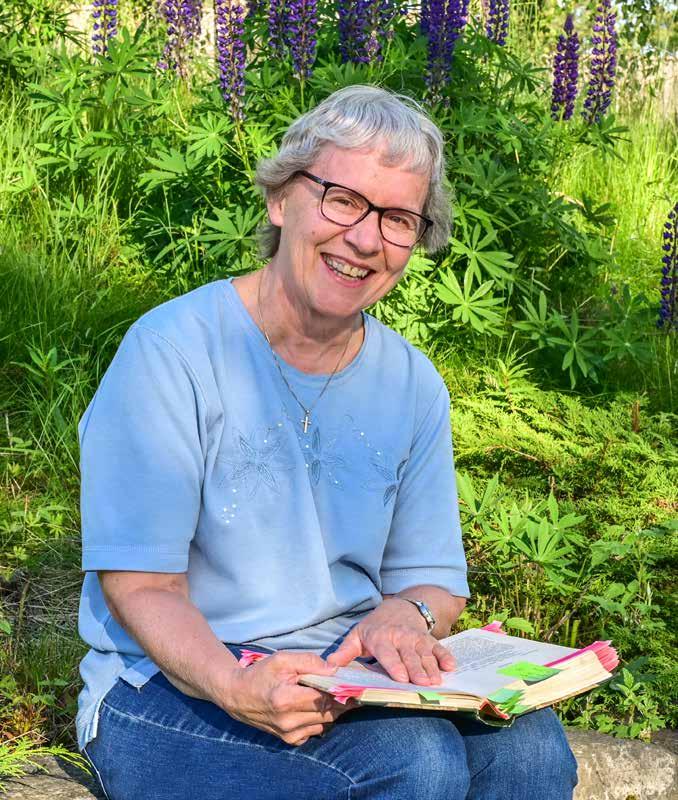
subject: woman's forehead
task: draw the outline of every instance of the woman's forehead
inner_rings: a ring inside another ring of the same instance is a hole
[[[353,149],[339,148],[333,145],[327,145],[322,148],[318,157],[310,169],[321,177],[355,189],[364,194],[374,201],[373,195],[384,190],[393,190],[401,187],[408,196],[414,191],[425,196],[428,189],[429,177],[428,173],[419,169],[414,169],[410,159],[393,159],[386,147],[355,148]]]

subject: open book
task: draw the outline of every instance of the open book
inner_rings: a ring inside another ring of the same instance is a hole
[[[441,644],[451,651],[457,662],[456,671],[442,673],[442,683],[435,686],[423,686],[391,680],[381,667],[353,662],[352,666],[339,668],[333,676],[309,674],[301,676],[300,683],[330,693],[341,703],[351,698],[362,704],[369,704],[471,712],[487,724],[508,724],[516,716],[584,692],[608,680],[618,663],[617,653],[609,642],[598,642],[579,650],[562,646],[509,636],[501,632],[498,622],[484,628],[467,630],[441,640]]]

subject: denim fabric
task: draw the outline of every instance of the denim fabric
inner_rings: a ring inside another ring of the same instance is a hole
[[[511,728],[492,728],[462,715],[367,707],[348,712],[322,737],[313,737],[300,747],[290,746],[269,734],[234,720],[213,704],[184,696],[159,673],[139,690],[119,680],[105,698],[101,708],[98,735],[85,749],[110,800],[368,800],[570,800],[576,783],[576,763],[557,718],[549,708],[518,718]]]

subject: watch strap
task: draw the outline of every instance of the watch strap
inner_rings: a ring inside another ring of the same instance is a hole
[[[398,597],[414,605],[426,622],[428,631],[430,633],[436,625],[436,620],[428,606],[421,601],[401,596]]]

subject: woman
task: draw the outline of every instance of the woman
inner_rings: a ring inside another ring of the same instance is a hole
[[[448,634],[468,595],[455,489],[447,389],[430,361],[364,311],[396,285],[417,242],[434,251],[448,240],[450,201],[443,187],[442,137],[416,104],[374,87],[350,87],[334,94],[291,126],[277,155],[259,166],[257,178],[265,193],[270,223],[263,236],[267,267],[232,281],[217,281],[154,309],[132,325],[81,422],[84,584],[79,629],[91,648],[81,665],[84,687],[78,715],[79,740],[112,800],[191,798],[389,798],[549,798],[570,798],[576,778],[574,760],[551,710],[526,715],[509,730],[496,730],[454,715],[342,706],[326,695],[298,684],[300,673],[329,673],[359,657],[373,657],[396,679],[434,686],[455,663],[437,640]],[[245,669],[237,662],[243,645],[273,654]]]

